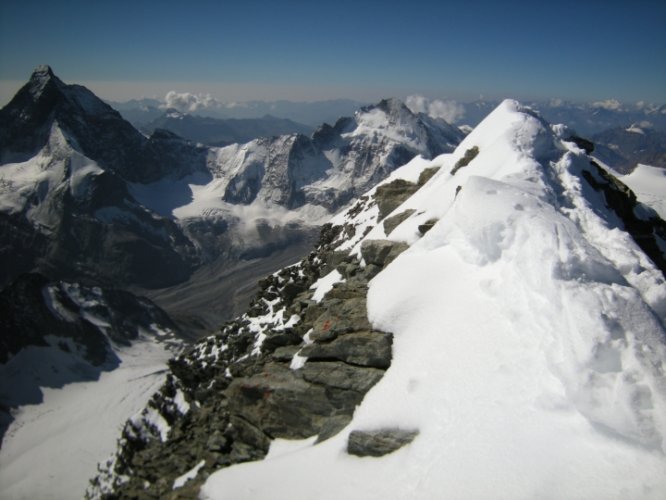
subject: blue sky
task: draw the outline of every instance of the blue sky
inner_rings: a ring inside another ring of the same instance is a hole
[[[64,81],[85,83],[108,99],[162,95],[168,90],[207,92],[222,100],[291,98],[306,100],[343,97],[367,100],[389,95],[423,94],[429,97],[472,99],[477,97],[556,98],[588,100],[612,99],[666,103],[666,2],[641,0],[515,1],[335,1],[154,1],[146,0],[58,1],[0,0],[0,94],[13,93],[38,64],[49,63]]]

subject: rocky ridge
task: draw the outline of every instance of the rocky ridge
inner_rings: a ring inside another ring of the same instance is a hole
[[[205,339],[189,353],[172,361],[169,382],[147,412],[162,411],[171,425],[170,432],[160,435],[153,424],[154,418],[133,419],[126,428],[117,455],[102,470],[89,491],[91,497],[110,496],[190,498],[196,496],[201,483],[216,469],[236,463],[264,458],[273,438],[298,439],[316,435],[319,442],[336,434],[349,424],[354,410],[364,395],[382,376],[391,361],[392,333],[375,331],[368,322],[366,309],[367,283],[410,245],[400,240],[391,241],[390,235],[406,221],[418,231],[409,238],[416,241],[439,222],[419,209],[401,207],[433,178],[442,164],[449,165],[448,178],[473,177],[474,159],[484,151],[478,144],[470,144],[444,160],[429,162],[417,159],[401,169],[408,173],[386,179],[324,228],[318,250],[295,266],[288,267],[261,282],[262,290],[246,315],[227,325],[219,335]],[[587,141],[562,135],[566,130],[553,126],[552,142],[563,150],[571,149],[582,160],[579,174],[585,189],[609,224],[622,226],[664,274],[663,253],[658,245],[666,235],[663,221],[652,211],[639,203],[629,189],[593,162],[579,143],[589,145]],[[382,456],[418,438],[419,429],[380,428],[351,430],[346,452],[359,456]],[[190,403],[186,415],[169,413],[170,405],[159,402],[177,398],[180,390]],[[453,203],[462,189],[458,187],[446,203]],[[539,119],[531,110],[521,108],[522,114]]]
[[[392,210],[380,212],[379,207],[396,207],[432,177],[434,169],[423,173],[417,182],[389,180],[363,197],[347,211],[348,223],[324,225],[318,246],[307,258],[260,281],[260,290],[246,314],[225,325],[218,334],[201,340],[189,351],[171,360],[167,381],[143,412],[127,422],[116,455],[100,467],[100,474],[92,480],[87,494],[91,498],[194,498],[206,477],[217,469],[237,463],[261,459],[266,455],[272,438],[300,439],[316,435],[319,442],[336,434],[348,424],[367,391],[381,379],[392,359],[392,334],[374,330],[367,319],[366,300],[368,281],[407,248],[406,244],[380,240],[363,241],[358,254],[349,255],[348,245],[359,243],[363,236]],[[410,442],[418,432],[382,429],[368,437],[363,435],[350,446],[350,453],[372,456],[386,454]],[[177,480],[192,471],[187,482]]]

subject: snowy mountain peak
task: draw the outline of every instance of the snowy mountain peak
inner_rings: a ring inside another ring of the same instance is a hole
[[[364,109],[370,109],[375,108],[380,109],[387,113],[387,114],[395,116],[396,115],[407,113],[411,114],[411,111],[407,107],[404,102],[399,99],[395,98],[387,98],[382,100],[377,104],[373,106],[369,106]]]
[[[57,78],[54,73],[52,69],[49,65],[38,65],[34,70],[30,78],[31,81],[45,80],[51,78]]]
[[[414,113],[400,100],[396,98],[388,98],[380,101],[379,103],[362,107],[356,112],[355,117],[359,123],[367,120],[379,113],[385,117],[389,123],[400,123],[415,117]]]
[[[37,99],[43,93],[45,88],[49,83],[53,83],[58,86],[62,87],[64,85],[61,80],[57,78],[53,72],[51,67],[47,65],[41,65],[36,67],[31,76],[28,83],[32,95]]]

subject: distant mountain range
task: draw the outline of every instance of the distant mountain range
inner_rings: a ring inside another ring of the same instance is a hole
[[[651,127],[644,127],[634,124],[629,127],[615,127],[592,136],[592,140],[595,144],[595,156],[619,173],[627,173],[634,169],[638,163],[657,167],[666,168],[666,131],[657,130]]]
[[[236,143],[245,143],[260,137],[268,137],[299,133],[304,134],[309,134],[313,132],[313,128],[284,118],[277,118],[270,115],[266,115],[260,118],[249,118],[241,119],[233,118],[225,119],[197,116],[171,109],[165,111],[161,116],[140,127],[140,130],[151,136],[156,129],[165,129],[191,141],[202,143],[211,146],[224,146]]]
[[[311,136],[292,134],[258,139],[221,148],[199,146],[163,129],[157,129],[147,138],[83,86],[65,84],[47,67],[40,67],[6,107],[0,110],[0,190],[0,283],[5,284],[24,272],[39,271],[50,277],[98,285],[157,289],[186,282],[200,266],[223,262],[230,268],[242,260],[265,257],[308,239],[319,222],[417,154],[430,158],[454,148],[464,135],[457,128],[422,114],[414,114],[399,101],[389,100],[360,109],[351,117],[339,119],[334,126],[323,125]]]
[[[227,103],[212,100],[200,105],[188,101],[182,105],[178,99],[161,100],[148,98],[123,102],[108,102],[116,109],[129,121],[138,128],[140,128],[161,116],[169,108],[185,113],[211,118],[226,119],[255,119],[270,116],[287,119],[316,128],[323,123],[334,123],[339,117],[353,114],[359,108],[367,103],[344,99],[309,102],[277,101],[254,101]]]
[[[215,100],[195,101],[194,105],[189,101],[179,106],[179,100],[143,99],[109,103],[129,121],[140,128],[163,115],[169,104],[173,104],[178,111],[198,116],[217,118],[261,118],[267,115],[283,118],[315,127],[323,123],[334,123],[338,117],[348,115],[367,103],[345,100],[337,100],[305,103],[286,101],[253,101],[237,103],[224,103]],[[634,124],[666,132],[666,105],[632,104],[625,104],[614,100],[580,103],[558,100],[548,101],[527,101],[525,104],[539,111],[545,119],[552,123],[565,123],[581,135],[591,136],[607,129],[622,127],[626,128]],[[498,105],[498,100],[480,100],[465,102],[448,101],[454,104],[458,111],[450,123],[457,125],[466,125],[474,127]]]

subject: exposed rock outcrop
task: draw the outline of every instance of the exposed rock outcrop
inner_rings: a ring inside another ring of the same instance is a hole
[[[320,442],[337,433],[350,422],[355,409],[369,389],[379,381],[390,364],[392,335],[373,330],[367,318],[366,299],[368,280],[407,246],[399,244],[366,245],[363,252],[372,263],[363,267],[357,257],[334,252],[332,242],[342,234],[343,227],[327,225],[322,230],[319,247],[308,258],[261,281],[261,290],[244,316],[227,324],[218,335],[205,338],[190,351],[170,361],[171,372],[165,385],[153,398],[142,414],[129,421],[124,429],[118,452],[101,470],[88,492],[91,497],[118,497],[163,498],[193,490],[214,470],[231,464],[263,458],[273,438],[297,439],[317,435]],[[313,299],[313,287],[321,277],[337,271],[342,278],[318,302]],[[196,478],[187,483],[187,490],[173,490],[173,481],[204,459]]]
[[[391,453],[412,442],[418,434],[419,430],[385,429],[381,429],[370,431],[360,431],[356,430],[351,432],[348,439],[347,454],[363,457],[379,457]]]

